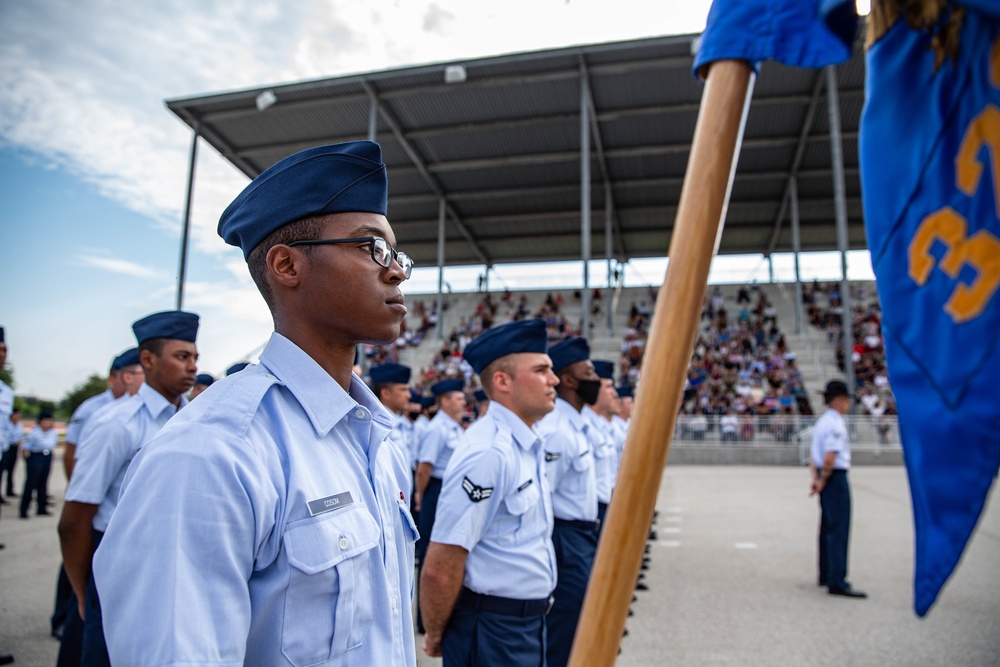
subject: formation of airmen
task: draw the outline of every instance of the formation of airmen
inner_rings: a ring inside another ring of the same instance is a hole
[[[480,379],[477,389],[461,378],[438,381],[427,397],[410,388],[411,369],[394,363],[370,368],[370,387],[352,371],[358,343],[388,344],[396,338],[407,311],[398,285],[408,278],[414,262],[398,249],[386,213],[388,180],[378,143],[363,141],[307,149],[275,164],[251,182],[225,211],[218,226],[222,239],[242,249],[251,275],[273,315],[275,330],[256,364],[238,364],[221,380],[197,373],[198,314],[180,311],[155,312],[133,323],[136,346],[114,358],[106,392],[80,405],[66,435],[67,498],[58,526],[64,564],[60,665],[244,664],[266,666],[328,664],[416,665],[415,626],[424,636],[424,651],[450,665],[566,665],[605,513],[611,499],[631,412],[631,392],[613,387],[613,363],[592,360],[586,339],[572,338],[549,347],[543,320],[518,321],[491,328],[465,346],[464,356]],[[412,614],[414,591],[419,591],[418,620]]]

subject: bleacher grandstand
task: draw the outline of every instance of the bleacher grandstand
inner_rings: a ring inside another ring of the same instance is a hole
[[[674,439],[680,445],[738,445],[802,447],[817,412],[824,410],[818,394],[829,379],[843,376],[839,326],[839,283],[804,285],[802,333],[795,333],[794,287],[789,284],[709,285]],[[405,332],[393,346],[366,348],[370,364],[396,360],[414,369],[414,384],[421,389],[444,377],[465,377],[474,389],[475,378],[460,354],[466,343],[488,327],[515,319],[540,316],[548,320],[551,342],[580,333],[583,300],[579,289],[447,293],[443,298],[441,338],[437,335],[436,295],[408,295],[409,314]],[[849,422],[858,449],[899,449],[898,428],[882,352],[876,295],[873,282],[851,283],[855,313],[855,362],[859,403]],[[642,353],[657,291],[647,286],[593,290],[590,341],[593,358],[616,362],[616,384],[637,385],[642,369]],[[607,308],[613,309],[608,328]]]

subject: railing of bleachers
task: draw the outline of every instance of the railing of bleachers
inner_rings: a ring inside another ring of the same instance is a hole
[[[673,440],[673,445],[696,446],[700,444],[741,446],[786,445],[790,447],[804,447],[808,453],[815,416],[783,415],[710,415],[704,416],[680,415],[677,420]],[[873,451],[877,453],[884,449],[898,449],[900,445],[898,418],[894,416],[846,415],[846,419],[852,449]]]

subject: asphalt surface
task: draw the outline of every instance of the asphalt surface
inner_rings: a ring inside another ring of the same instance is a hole
[[[849,578],[855,586],[870,593],[867,601],[832,597],[816,585],[816,553],[817,501],[807,497],[807,470],[789,467],[671,466],[666,471],[657,504],[660,513],[647,581],[651,590],[639,593],[617,665],[627,666],[800,665],[871,665],[879,667],[929,665],[1000,666],[1000,502],[994,492],[959,568],[926,619],[917,619],[912,610],[913,530],[906,476],[901,467],[861,467],[851,472],[854,505]],[[59,461],[55,462],[50,491],[57,500],[56,516],[18,520],[15,504],[2,506],[0,539],[7,547],[0,552],[0,650],[15,654],[17,666],[54,666],[59,643],[48,635],[59,557],[56,527],[65,485]],[[418,666],[441,664],[422,655],[422,637],[417,636]],[[14,479],[23,482],[23,468],[19,466]]]

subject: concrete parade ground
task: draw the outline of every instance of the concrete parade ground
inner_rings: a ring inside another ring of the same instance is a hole
[[[766,665],[979,666],[1000,665],[1000,502],[994,492],[961,564],[927,618],[919,620],[912,611],[913,529],[907,480],[902,466],[857,467],[850,473],[854,502],[849,580],[871,596],[866,601],[832,597],[816,585],[817,500],[808,496],[808,472],[800,467],[668,466],[658,500],[657,540],[651,543],[651,563],[645,579],[651,590],[639,593],[617,665],[626,666]],[[0,522],[0,591],[0,650],[15,654],[17,666],[54,666],[59,644],[48,632],[60,555],[56,527],[66,484],[59,460],[54,463],[50,492],[57,501],[53,516],[18,520],[16,505],[4,505]],[[422,654],[422,637],[417,635],[418,665],[440,665]],[[23,483],[23,466],[19,466],[14,479]]]

